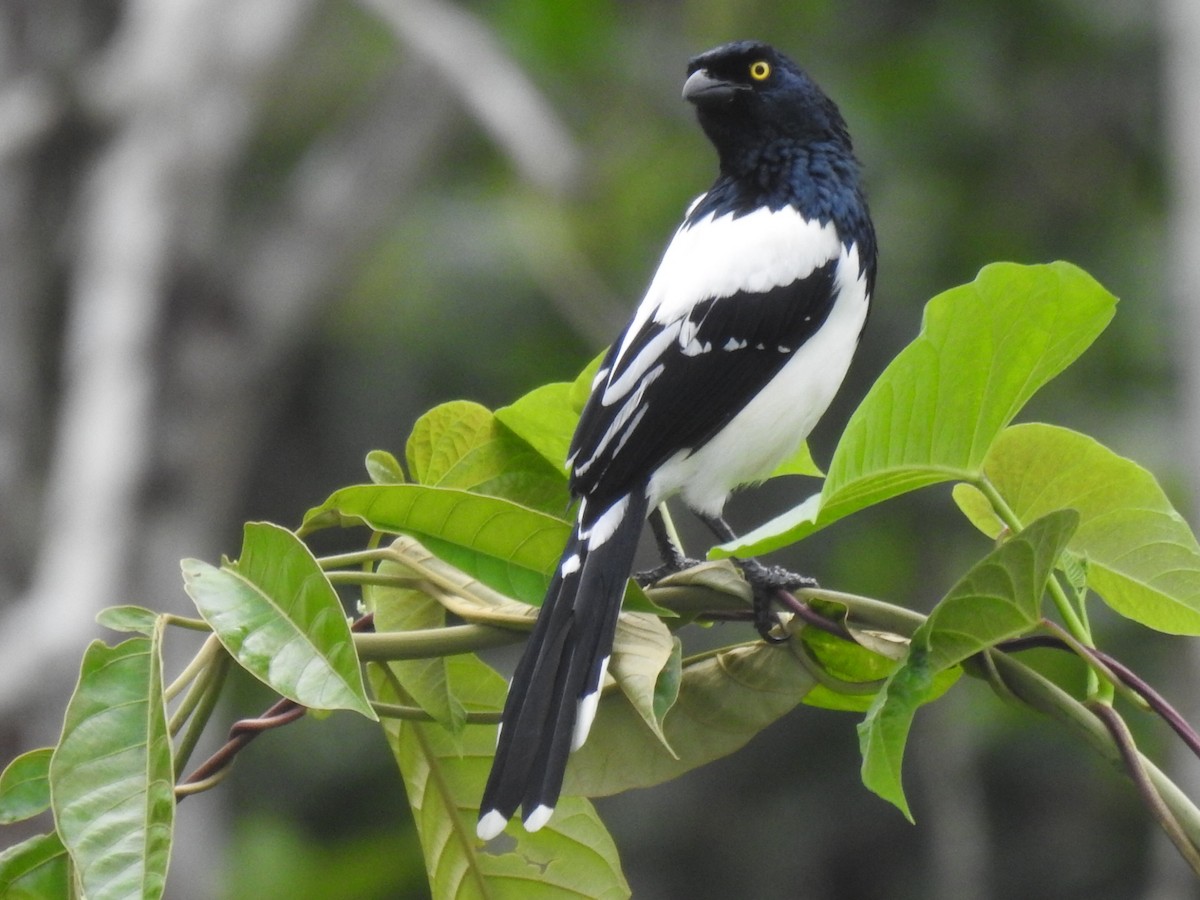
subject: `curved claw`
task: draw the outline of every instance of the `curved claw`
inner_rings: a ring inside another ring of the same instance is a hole
[[[777,590],[793,590],[804,587],[816,587],[816,579],[798,574],[779,566],[766,566],[753,559],[738,562],[753,590],[754,604],[754,624],[762,639],[768,643],[777,644],[786,642],[789,636],[775,631],[780,621],[771,609]]]

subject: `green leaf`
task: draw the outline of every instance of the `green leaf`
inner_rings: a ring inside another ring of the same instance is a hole
[[[841,691],[827,683],[818,684],[802,699],[805,705],[836,710],[866,712],[888,676],[897,668],[900,660],[879,654],[853,641],[842,639],[818,628],[804,628],[797,638],[816,664],[831,678],[840,683]],[[898,645],[902,654],[907,647],[905,643]]]
[[[658,705],[667,699],[659,694],[659,678],[670,662],[675,646],[675,640],[661,619],[652,614],[626,611],[619,616],[613,645],[609,671],[629,701],[650,729],[674,756],[662,730],[661,719],[666,710],[659,710]]]
[[[1085,559],[1088,585],[1115,611],[1146,626],[1173,634],[1200,635],[1200,546],[1187,522],[1174,508],[1151,473],[1089,437],[1067,429],[1043,424],[1028,424],[1011,427],[1002,434],[984,463],[983,472],[1019,519],[1027,522],[1060,507],[1078,510],[1080,524],[1069,546],[1072,551]],[[971,520],[989,532],[993,526],[971,506],[966,509]],[[959,503],[970,494],[955,494]]]
[[[952,490],[952,498],[961,511],[978,529],[991,538],[996,539],[1007,529],[985,494],[972,484],[963,482],[955,485]],[[1003,433],[998,442],[1003,440]]]
[[[416,703],[452,734],[460,734],[466,722],[466,710],[450,688],[445,657],[433,657],[428,659],[392,661],[388,664],[404,690]],[[367,609],[373,612],[376,632],[417,630],[443,627],[446,622],[445,607],[422,591],[403,588],[369,585],[362,588]],[[395,576],[416,574],[413,569],[392,561],[385,561],[378,568],[379,574]]]
[[[84,654],[79,680],[66,712],[62,735],[52,757],[49,772],[52,802],[58,831],[73,860],[84,894],[91,900],[134,897],[156,898],[162,895],[171,846],[174,811],[174,771],[163,696],[160,642],[157,638],[134,637],[112,648],[95,641]]]
[[[471,493],[460,489],[411,484],[351,486],[335,492],[323,505],[307,512],[304,522],[339,522],[343,524],[363,524],[376,531],[412,535],[439,557],[496,590],[531,604],[540,604],[570,532],[570,525],[562,520],[503,499]]]
[[[410,471],[418,484],[464,489],[472,492],[505,498],[539,510],[554,513],[565,511],[570,503],[565,476],[558,465],[549,464],[538,451],[503,427],[491,411],[478,404],[467,401],[455,401],[439,405],[422,416],[415,424],[406,449]]]
[[[67,900],[71,897],[68,855],[57,832],[32,837],[0,852],[0,896],[8,900]]]
[[[1056,510],[1037,520],[999,546],[969,570],[936,606],[914,636],[913,641],[923,640],[928,646],[929,664],[935,672],[945,669],[990,646],[1025,633],[1037,626],[1041,618],[1041,602],[1047,581],[1080,521],[1075,510]]]
[[[826,674],[826,681],[815,686],[802,700],[805,705],[832,710],[864,713],[868,711],[886,680],[899,666],[907,653],[908,642],[895,635],[857,632],[853,635],[865,643],[849,641],[816,628],[805,628],[799,635],[804,647]],[[954,667],[935,674],[927,700],[935,700],[947,691],[960,677],[961,669]],[[890,655],[881,654],[872,648],[886,647]]]
[[[12,760],[0,775],[0,824],[10,824],[32,818],[50,807],[48,774],[53,748],[42,748],[24,753]]]
[[[682,681],[682,643],[678,637],[672,636],[672,649],[666,664],[660,672],[655,683],[653,707],[654,717],[660,730],[665,717],[677,701]]]
[[[1104,329],[1114,313],[1116,300],[1081,269],[1062,262],[1030,267],[1007,263],[986,266],[972,283],[949,290],[928,302],[919,336],[890,363],[851,418],[835,452],[821,494],[719,550],[720,554],[755,556],[794,542],[853,512],[917,488],[949,480],[975,480],[994,441],[1034,393],[1077,358]]]
[[[384,450],[372,450],[367,455],[365,461],[366,470],[372,483],[377,484],[396,484],[405,483],[406,479],[402,468],[399,462],[393,454]]]
[[[865,786],[898,807],[907,818],[912,819],[901,785],[900,769],[909,730],[918,707],[932,699],[934,676],[958,664],[969,656],[1035,628],[1041,619],[1040,608],[1046,585],[1080,518],[1074,511],[1059,510],[1037,520],[975,564],[939,603],[913,635],[908,656],[902,665],[890,676],[858,728],[863,761],[862,776]]]
[[[568,451],[580,413],[572,404],[572,383],[545,384],[526,394],[511,404],[496,410],[495,416],[498,421],[540,454],[542,458],[559,471],[565,473]]]
[[[901,766],[908,734],[917,708],[927,700],[933,682],[931,670],[924,652],[917,646],[910,650],[908,662],[896,670],[876,696],[864,720],[857,726],[862,760],[861,775],[863,784],[879,796],[895,805],[910,822],[914,821],[901,785]]]
[[[565,473],[570,444],[583,408],[591,392],[592,383],[607,350],[592,359],[573,382],[560,382],[539,386],[510,404],[495,411],[496,419],[538,453],[558,472]]]
[[[771,646],[758,642],[729,648],[684,664],[677,699],[661,725],[666,745],[651,733],[642,717],[619,692],[605,691],[587,742],[569,759],[563,793],[598,796],[665,782],[697,767],[736,751],[771,723],[795,707],[815,683],[812,676],[789,646]]]
[[[487,897],[556,898],[562,896],[628,898],[630,891],[621,872],[616,848],[591,804],[579,797],[562,797],[550,822],[538,832],[528,833],[518,824],[509,826],[505,838],[484,845],[474,837],[474,825],[496,742],[496,726],[469,726],[458,740],[436,725],[390,719],[383,726],[403,777],[426,862],[433,897]],[[447,668],[453,691],[469,710],[501,710],[507,686],[499,675],[470,654],[447,659]],[[369,667],[370,684],[381,701],[392,703],[409,702],[383,667],[374,664]]]
[[[245,524],[241,559],[219,569],[199,560],[182,561],[185,589],[227,650],[245,669],[284,696],[313,709],[351,709],[373,720],[377,719],[368,702],[347,620],[338,596],[310,551],[291,531],[269,523]]]
[[[97,614],[96,621],[102,626],[115,631],[122,632],[140,633],[146,636],[152,636],[157,626],[159,614],[146,608],[132,605],[110,606]]]

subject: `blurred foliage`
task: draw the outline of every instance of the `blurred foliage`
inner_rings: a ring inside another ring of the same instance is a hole
[[[1170,479],[1170,364],[1162,351],[1170,324],[1164,296],[1164,189],[1156,35],[1151,10],[1135,0],[977,0],[955,3],[871,0],[532,3],[526,0],[463,3],[489,25],[565,121],[586,162],[568,196],[552,196],[524,184],[465,113],[456,110],[445,139],[381,241],[351,264],[290,396],[279,398],[303,452],[264,457],[243,517],[292,522],[331,486],[356,481],[365,449],[398,446],[419,413],[439,402],[462,397],[496,408],[543,381],[568,379],[587,362],[634,304],[682,210],[713,176],[712,152],[678,96],[687,57],[717,43],[749,35],[773,41],[807,68],[844,109],[862,158],[881,247],[878,294],[861,352],[840,398],[813,440],[817,461],[824,464],[847,414],[892,355],[916,333],[922,302],[994,260],[1072,260],[1126,300],[1110,331],[1081,364],[1036,400],[1028,414],[1084,430]],[[661,789],[603,801],[636,895],[792,896],[800,887],[812,897],[930,897],[947,867],[932,845],[956,820],[915,830],[858,784],[853,731],[845,715],[805,710],[779,723],[744,751]],[[1130,896],[1146,873],[1149,840],[1129,788],[1114,776],[1066,771],[1075,758],[1041,725],[986,705],[991,719],[971,715],[969,693],[956,707],[979,750],[967,765],[985,796],[985,871],[996,878],[993,896]],[[413,56],[357,5],[327,4],[264,106],[256,154],[242,175],[246,202],[273,192],[303,148],[348,119]],[[985,545],[947,542],[934,507],[948,508],[945,497],[901,500],[806,542],[794,563],[831,585],[925,608],[949,586],[943,573]],[[968,787],[933,783],[956,772],[918,718],[911,797],[919,821],[934,795]],[[731,507],[735,523],[748,528],[807,493],[803,485],[792,498],[741,496]],[[345,846],[362,867],[411,852],[372,838]],[[236,860],[256,859],[275,838],[242,824]],[[296,810],[312,825],[325,815],[316,793]],[[266,750],[243,759],[245,770],[278,765]],[[252,775],[236,785],[248,809],[258,804]],[[403,808],[399,781],[384,767],[378,783],[395,785],[397,811]]]

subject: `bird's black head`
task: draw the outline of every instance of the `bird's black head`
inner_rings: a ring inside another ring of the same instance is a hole
[[[763,153],[778,152],[780,146],[822,147],[852,159],[852,151],[846,126],[837,107],[800,67],[769,45],[758,41],[740,41],[720,46],[690,59],[682,97],[695,105],[701,126],[718,151],[723,171],[732,174],[756,167]]]

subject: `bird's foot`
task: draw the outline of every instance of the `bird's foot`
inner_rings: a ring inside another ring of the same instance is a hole
[[[815,579],[795,573],[781,566],[767,566],[754,559],[737,561],[753,591],[754,624],[762,639],[769,643],[782,643],[788,641],[788,634],[781,633],[779,617],[772,611],[772,605],[779,590],[792,591],[801,588],[809,588],[818,586]]]
[[[637,573],[633,576],[638,585],[644,588],[655,584],[662,579],[694,566],[700,565],[702,561],[687,557],[681,554],[675,554],[661,565],[652,569]]]

